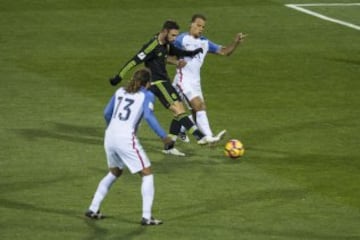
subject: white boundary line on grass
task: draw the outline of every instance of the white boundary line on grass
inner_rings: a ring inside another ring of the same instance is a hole
[[[317,17],[321,19],[339,24],[358,30],[360,30],[360,26],[347,22],[343,21],[323,15],[313,11],[304,8],[302,7],[311,6],[360,6],[360,3],[311,3],[307,4],[285,4],[285,6],[296,10],[313,16]]]

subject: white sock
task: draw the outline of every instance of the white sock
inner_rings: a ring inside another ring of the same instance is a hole
[[[143,204],[143,212],[142,217],[148,219],[150,219],[152,215],[151,216],[151,211],[154,198],[155,191],[154,182],[154,178],[152,174],[151,175],[143,176],[142,179],[142,184],[141,189]]]
[[[90,206],[89,209],[94,212],[96,213],[100,208],[101,203],[107,194],[112,185],[116,180],[117,179],[110,171],[100,182],[95,193]]]
[[[203,133],[207,136],[213,136],[213,133],[210,127],[206,111],[203,110],[201,111],[196,112],[196,123],[201,132]]]

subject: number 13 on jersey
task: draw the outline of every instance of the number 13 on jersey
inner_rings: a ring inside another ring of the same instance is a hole
[[[121,96],[119,96],[118,99],[118,103],[113,114],[113,118],[114,118],[118,117],[120,121],[125,121],[129,119],[131,112],[131,108],[130,110],[131,105],[135,102],[134,100],[129,98],[125,98]]]

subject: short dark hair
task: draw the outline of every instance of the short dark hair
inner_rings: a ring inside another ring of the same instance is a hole
[[[180,28],[180,27],[176,21],[172,20],[166,20],[163,25],[162,30],[170,30],[174,29],[179,30]]]
[[[202,14],[196,13],[198,14],[194,14],[191,19],[191,22],[193,22],[197,19],[199,18],[205,21],[206,21],[206,17]]]

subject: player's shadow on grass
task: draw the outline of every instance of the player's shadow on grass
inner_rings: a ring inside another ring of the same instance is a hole
[[[248,140],[250,141],[257,142],[257,145],[261,145],[264,142],[269,143],[267,142],[275,141],[283,135],[290,134],[300,133],[306,131],[304,132],[312,133],[318,131],[327,131],[330,135],[333,131],[335,135],[336,134],[335,130],[345,127],[356,127],[355,123],[350,123],[357,120],[350,118],[341,118],[339,119],[327,119],[308,121],[298,122],[300,123],[284,126],[278,126],[261,129],[254,131],[248,132],[243,135],[249,135]],[[256,149],[256,146],[250,146],[245,149]]]
[[[8,192],[14,193],[17,192],[21,192],[25,190],[29,190],[36,191],[41,188],[45,186],[49,186],[52,184],[56,184],[60,182],[63,183],[69,182],[70,183],[74,181],[75,179],[79,179],[79,176],[73,177],[66,176],[68,177],[61,176],[61,177],[54,178],[44,181],[28,181],[6,182],[2,182],[0,185],[0,206],[4,208],[12,209],[17,210],[21,209],[25,211],[37,212],[37,214],[42,212],[45,213],[49,213],[58,214],[66,216],[75,216],[74,211],[70,210],[63,209],[59,209],[47,207],[33,203],[32,204],[32,199],[25,196],[18,200],[12,200],[5,198],[8,196]],[[58,205],[54,199],[53,205]],[[87,178],[85,175],[81,178]]]
[[[292,202],[296,203],[300,199],[307,197],[308,192],[305,188],[289,187],[283,187],[283,188],[259,190],[259,189],[246,190],[241,194],[242,198],[227,198],[225,202],[222,194],[214,195],[212,199],[206,199],[206,204],[202,203],[187,205],[179,205],[171,207],[167,209],[163,209],[164,211],[178,214],[168,218],[167,220],[169,224],[174,225],[180,222],[197,222],[201,219],[206,218],[208,214],[214,215],[214,212],[218,212],[219,217],[225,211],[234,213],[227,215],[227,218],[232,218],[234,223],[236,223],[240,218],[243,222],[248,216],[243,215],[241,208],[248,209],[254,207],[254,204],[260,204],[269,209],[276,209],[281,202],[286,202],[288,204]],[[285,239],[291,239],[296,238],[299,236],[307,236],[312,239],[326,239],[333,240],[342,239],[343,235],[335,235],[332,233],[321,233],[300,229],[296,231],[292,229],[283,229],[283,230],[267,228],[260,228],[255,223],[254,227],[247,225],[238,224],[232,224],[228,226],[216,222],[210,223],[206,222],[203,224],[198,224],[197,227],[199,230],[203,228],[205,232],[208,228],[223,229],[230,232],[239,233],[239,235],[244,232],[263,238],[263,236],[278,236]],[[236,207],[234,210],[234,206],[242,206],[240,207]],[[348,238],[352,240],[356,238]]]
[[[190,220],[193,218],[202,218],[203,215],[212,214],[215,212],[221,212],[230,210],[234,208],[234,206],[241,204],[242,207],[246,208],[253,205],[255,203],[263,203],[270,207],[278,205],[278,201],[286,200],[288,202],[296,201],[299,199],[304,198],[307,194],[306,189],[284,187],[284,188],[268,190],[269,189],[262,190],[256,189],[243,191],[240,198],[228,198],[224,202],[224,197],[221,193],[215,194],[212,196],[208,196],[202,200],[199,198],[199,203],[189,205],[175,206],[168,209],[163,209],[163,211],[172,212],[176,212],[181,213],[173,217],[167,219],[170,221],[176,221],[180,219],[182,221],[186,220]],[[232,217],[236,218],[241,217],[241,212],[237,213],[236,211]],[[188,209],[184,212],[183,209]]]
[[[354,65],[360,65],[360,61],[355,59],[339,58],[327,58],[331,61],[335,61],[337,62],[344,63]]]
[[[123,230],[109,233],[109,229],[100,226],[100,222],[97,220],[85,219],[84,221],[88,228],[89,228],[89,232],[88,236],[84,237],[83,240],[89,240],[108,239],[125,240],[132,239],[137,236],[144,234],[146,231],[145,227],[139,226],[130,231]],[[104,220],[100,220],[101,221],[106,221],[106,219]]]
[[[61,209],[48,208],[40,206],[34,204],[26,203],[18,201],[11,200],[5,199],[0,199],[0,205],[4,208],[12,209],[17,210],[21,209],[25,211],[42,212],[48,213],[52,213],[59,214],[67,216],[73,216],[74,214],[74,212],[70,210],[63,209],[59,210]]]
[[[83,216],[78,215],[74,215],[74,211],[65,208],[59,209],[43,207],[38,205],[11,200],[5,199],[0,198],[0,205],[4,208],[18,210],[20,209],[24,211],[32,211],[36,216],[39,212],[46,213],[63,215],[67,217],[74,217],[79,219],[83,219],[85,223],[90,230],[89,235],[83,238],[84,240],[101,239],[131,239],[136,236],[143,234],[145,232],[145,228],[140,226],[134,229],[133,231],[127,232],[122,231],[119,235],[113,232],[109,235],[109,230],[98,225],[98,222],[95,220],[88,219]],[[108,219],[112,219],[112,217],[108,217]],[[106,219],[100,221],[106,221]]]
[[[80,176],[73,177],[65,176],[67,177],[61,176],[59,177],[54,178],[47,180],[41,180],[43,181],[33,179],[32,181],[25,180],[21,180],[17,177],[17,181],[2,181],[0,184],[0,196],[4,195],[5,197],[8,192],[14,193],[15,192],[20,192],[26,190],[34,189],[35,190],[45,186],[48,186],[52,184],[56,184],[60,182],[64,183],[69,182],[69,183],[75,180],[76,179],[82,178],[86,178],[86,176],[84,177],[78,177]]]
[[[107,235],[109,234],[109,230],[100,226],[99,227],[98,221],[89,219],[84,219],[85,224],[86,224],[89,229],[88,234],[89,235],[82,239],[85,239],[83,240],[101,239],[107,239]]]
[[[49,125],[49,127],[37,128],[31,128],[13,129],[13,133],[14,132],[22,136],[27,140],[32,141],[39,139],[54,139],[66,141],[71,142],[76,142],[86,144],[98,145],[102,145],[103,143],[104,128],[74,125],[54,122],[49,124],[43,124],[45,125]]]

